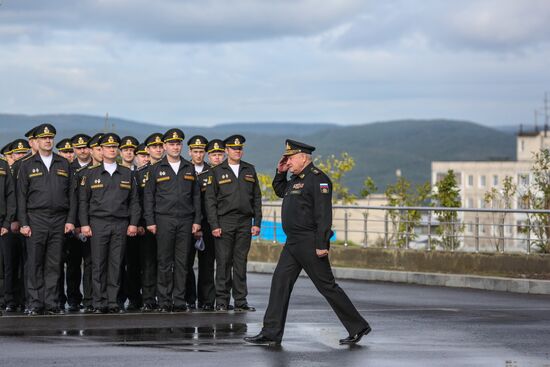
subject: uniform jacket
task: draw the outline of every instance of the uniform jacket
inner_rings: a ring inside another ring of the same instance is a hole
[[[11,222],[15,220],[16,210],[16,198],[14,181],[11,170],[6,160],[0,159],[0,226],[9,230]]]

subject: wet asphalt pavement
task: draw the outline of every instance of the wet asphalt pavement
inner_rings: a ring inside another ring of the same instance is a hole
[[[364,366],[550,366],[550,296],[530,295],[385,283],[343,281],[339,283],[370,323],[374,330],[355,347],[338,346],[338,339],[346,336],[345,331],[326,302],[317,292],[308,279],[299,279],[293,294],[282,346],[274,348],[247,345],[242,340],[243,336],[254,335],[259,331],[269,292],[270,275],[249,274],[249,303],[258,308],[258,312],[151,314],[129,313],[121,315],[90,315],[76,314],[32,317],[20,315],[0,317],[0,366],[186,366],[336,366],[341,367]]]

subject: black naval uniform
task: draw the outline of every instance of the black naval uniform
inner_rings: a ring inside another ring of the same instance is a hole
[[[256,172],[254,166],[241,160],[237,178],[226,160],[224,162],[210,169],[210,177],[205,196],[205,203],[206,211],[211,230],[222,228],[222,236],[215,239],[216,277],[216,305],[221,306],[229,306],[231,291],[237,308],[247,305],[247,284],[246,280],[247,266],[247,258],[251,243],[251,229],[252,225],[260,227],[262,217],[261,206],[261,193]]]
[[[188,304],[194,304],[197,299],[199,308],[206,306],[209,308],[214,306],[216,294],[214,276],[215,250],[214,237],[212,236],[211,229],[205,214],[205,194],[208,183],[210,165],[204,162],[204,167],[202,172],[197,174],[197,177],[201,192],[201,213],[203,214],[201,225],[202,238],[204,243],[204,250],[200,251],[193,246],[191,248],[188,264],[189,269],[186,288],[186,300]],[[196,254],[198,254],[198,276],[196,279],[193,267]]]
[[[157,274],[157,290],[159,306],[163,309],[169,309],[173,306],[177,311],[186,309],[185,290],[188,267],[188,260],[190,249],[194,244],[192,236],[192,224],[201,224],[200,190],[198,186],[193,164],[181,157],[177,175],[169,164],[167,156],[149,168],[149,175],[144,192],[144,215],[147,226],[157,225],[157,259],[158,263]]]
[[[280,342],[283,335],[290,296],[294,284],[303,268],[321,294],[325,297],[351,336],[367,328],[368,324],[355,308],[346,294],[335,282],[328,256],[320,258],[316,255],[316,249],[328,249],[331,235],[332,213],[332,184],[329,178],[311,163],[299,174],[291,176],[288,182],[286,172],[276,174],[272,184],[277,196],[283,198],[282,211],[282,223],[287,239],[273,276],[268,307],[264,319],[264,324],[261,334],[273,341]]]
[[[52,161],[49,171],[38,154],[31,156],[22,162],[18,173],[17,192],[18,217],[21,227],[30,226],[32,232],[30,237],[26,238],[27,258],[27,283],[30,308],[40,312],[44,307],[49,310],[57,310],[59,293],[58,284],[60,275],[64,236],[64,227],[67,222],[69,209],[71,173],[68,160],[52,152]]]
[[[4,300],[7,307],[16,307],[18,302],[17,295],[17,266],[19,262],[17,249],[13,245],[20,244],[14,241],[16,234],[11,233],[11,223],[14,221],[16,213],[16,202],[15,185],[11,170],[8,164],[4,159],[0,159],[0,227],[7,229],[9,231],[0,238],[0,251],[4,253],[3,260],[4,264],[0,263],[4,270]]]
[[[121,265],[123,260],[128,226],[133,225],[137,226],[140,215],[140,210],[137,189],[130,169],[118,164],[112,176],[105,169],[103,163],[88,167],[88,171],[80,183],[79,198],[79,219],[82,226],[90,226],[92,230],[91,245],[93,297],[93,304],[96,309],[103,312],[108,308],[112,310],[118,310],[117,297],[119,292],[121,279]]]
[[[138,241],[140,265],[141,292],[144,311],[152,311],[156,306],[157,260],[157,243],[155,235],[146,230],[144,235],[138,237]],[[135,175],[136,185],[138,189],[138,193],[142,215],[139,222],[140,227],[146,228],[146,223],[143,216],[144,212],[144,189],[147,181],[149,169],[151,165],[149,163],[137,169]]]

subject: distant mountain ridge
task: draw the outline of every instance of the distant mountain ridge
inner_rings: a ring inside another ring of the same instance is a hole
[[[223,138],[231,134],[240,133],[246,136],[245,160],[256,165],[259,172],[273,174],[275,166],[283,150],[286,137],[306,142],[317,147],[316,155],[327,156],[331,154],[337,155],[345,151],[355,158],[356,166],[348,175],[345,181],[355,193],[359,191],[365,178],[371,176],[381,191],[390,183],[395,182],[395,171],[400,168],[403,176],[417,184],[429,180],[431,161],[463,160],[467,161],[494,160],[515,160],[516,148],[515,135],[508,129],[503,131],[466,121],[441,120],[400,120],[348,126],[327,123],[309,124],[281,122],[267,123],[228,123],[210,127],[180,126],[187,137],[198,134],[211,138]],[[80,132],[91,134],[104,130],[105,118],[83,115],[41,115],[33,116],[0,114],[0,145],[22,136],[28,130],[39,123],[49,121],[58,129],[58,137],[68,137]],[[109,118],[108,122],[114,124],[115,130],[120,135],[133,135],[141,141],[151,133],[164,131],[169,128],[152,123],[138,122],[117,118]]]

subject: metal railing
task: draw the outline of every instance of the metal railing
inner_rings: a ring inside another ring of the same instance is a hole
[[[526,253],[537,252],[550,247],[550,216],[550,210],[470,208],[420,207],[363,206],[350,205],[333,205],[333,230],[335,234],[331,241],[348,246],[395,248],[435,251],[441,250],[475,252]],[[264,218],[259,239],[276,243],[284,242],[286,238],[282,229],[280,218],[281,203],[263,203]]]

